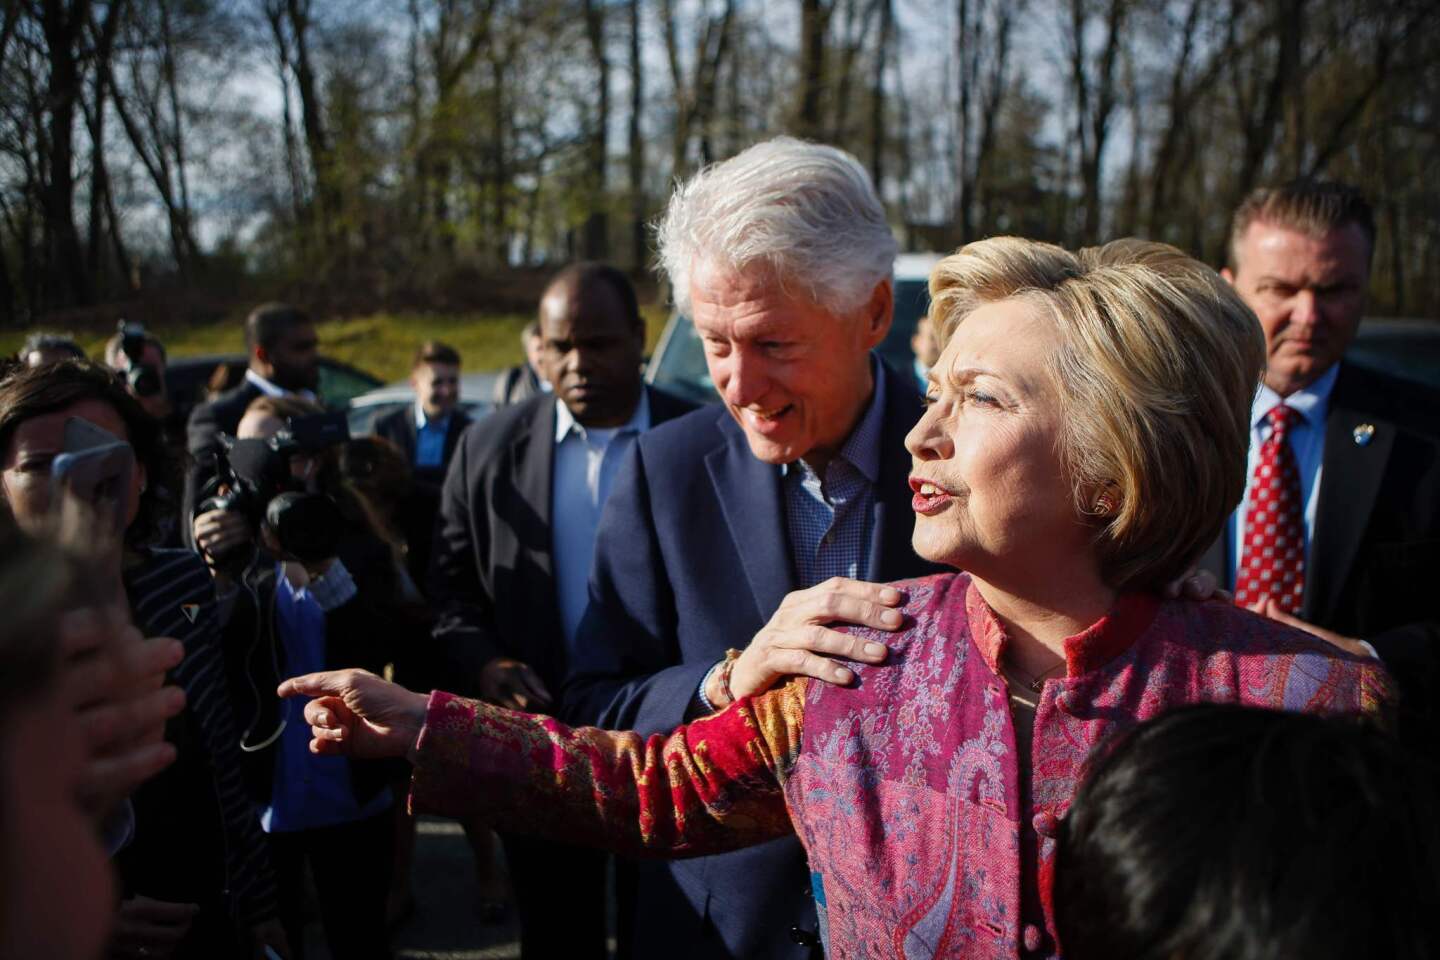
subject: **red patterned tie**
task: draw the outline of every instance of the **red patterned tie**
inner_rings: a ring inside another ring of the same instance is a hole
[[[1269,595],[1284,611],[1294,614],[1300,611],[1304,589],[1304,555],[1303,498],[1295,455],[1286,441],[1289,427],[1301,415],[1281,403],[1267,413],[1272,432],[1262,445],[1252,482],[1246,516],[1241,562],[1236,575],[1235,603],[1247,607]]]

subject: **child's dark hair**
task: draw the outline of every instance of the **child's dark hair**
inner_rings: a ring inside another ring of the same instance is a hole
[[[1058,938],[1067,960],[1258,960],[1440,956],[1440,843],[1433,770],[1381,731],[1359,720],[1273,712],[1225,705],[1200,705],[1177,710],[1138,727],[1099,750],[1060,830],[1055,863],[1054,904]]]

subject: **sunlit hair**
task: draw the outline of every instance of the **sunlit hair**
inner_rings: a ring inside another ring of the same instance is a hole
[[[1165,244],[1126,239],[1072,253],[1054,245],[1007,237],[971,243],[939,263],[930,276],[931,315],[943,344],[970,313],[984,304],[1013,299],[1029,303],[1054,321],[1063,342],[1050,362],[1060,404],[1061,457],[1073,486],[1076,515],[1093,524],[1102,574],[1113,587],[1150,586],[1174,580],[1215,538],[1244,491],[1252,398],[1265,364],[1264,340],[1255,316],[1214,270]],[[1095,506],[1103,492],[1115,506],[1104,513]]]
[[[454,347],[436,340],[427,340],[422,343],[415,353],[412,363],[412,370],[424,364],[437,364],[461,367],[461,357],[459,353]]]
[[[767,268],[789,294],[806,300],[842,316],[862,308],[878,284],[890,277],[897,248],[882,205],[863,166],[852,155],[832,147],[781,137],[755,145],[730,159],[705,168],[677,186],[656,229],[660,265],[669,280],[678,310],[690,311],[690,279],[696,266],[717,267],[738,271],[757,266]]]
[[[1237,208],[1232,218],[1227,250],[1228,266],[1233,270],[1238,269],[1237,250],[1252,223],[1260,222],[1288,229],[1314,237],[1321,237],[1353,224],[1361,230],[1367,241],[1367,256],[1373,255],[1376,232],[1372,208],[1358,188],[1340,182],[1299,179],[1279,186],[1258,188],[1250,193]]]

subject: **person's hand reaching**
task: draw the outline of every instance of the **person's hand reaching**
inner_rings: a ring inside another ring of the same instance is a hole
[[[85,735],[90,754],[80,788],[85,802],[98,818],[103,818],[146,780],[163,770],[175,757],[175,747],[163,741],[164,722],[184,709],[185,696],[178,687],[163,685],[167,671],[179,664],[185,651],[177,640],[166,638],[143,639],[122,610],[99,611],[86,609],[69,612],[60,625],[60,647],[64,665],[62,691]]]
[[[304,716],[312,731],[311,751],[317,754],[344,755],[369,759],[406,757],[412,751],[425,720],[429,696],[412,692],[365,670],[349,669],[309,674],[284,681],[277,690],[280,697],[307,696],[316,698],[305,706]]]

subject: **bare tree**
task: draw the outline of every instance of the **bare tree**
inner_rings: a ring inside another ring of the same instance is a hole
[[[691,73],[689,77],[680,54],[679,27],[673,0],[660,0],[664,41],[674,94],[675,110],[671,171],[673,176],[682,176],[689,168],[689,157],[692,140],[700,134],[700,163],[712,161],[708,132],[715,102],[718,77],[729,48],[735,12],[735,0],[722,0],[718,10],[712,10],[708,0],[703,0],[698,17]]]
[[[642,132],[642,116],[644,104],[644,68],[642,55],[641,10],[640,0],[628,0],[629,40],[630,109],[628,121],[628,176],[631,223],[631,251],[633,271],[638,275],[645,270],[647,255],[645,219],[646,215],[645,188],[645,153]]]
[[[1024,5],[1003,0],[957,0],[956,14],[957,114],[957,134],[954,195],[955,203],[954,221],[960,243],[972,239],[988,218],[984,204],[986,187],[991,171],[996,128],[1011,83],[1009,57],[1014,17]]]
[[[1094,242],[1099,239],[1103,209],[1102,178],[1106,147],[1118,100],[1116,71],[1126,39],[1127,20],[1134,0],[1068,0],[1067,9],[1066,53],[1072,97],[1083,209],[1081,242]]]
[[[585,257],[592,259],[605,259],[608,255],[608,217],[605,208],[607,193],[608,132],[610,116],[610,63],[606,46],[605,11],[599,0],[582,0],[586,33],[595,67],[598,88],[596,109],[588,147],[588,178],[591,206],[585,225],[584,237]]]

